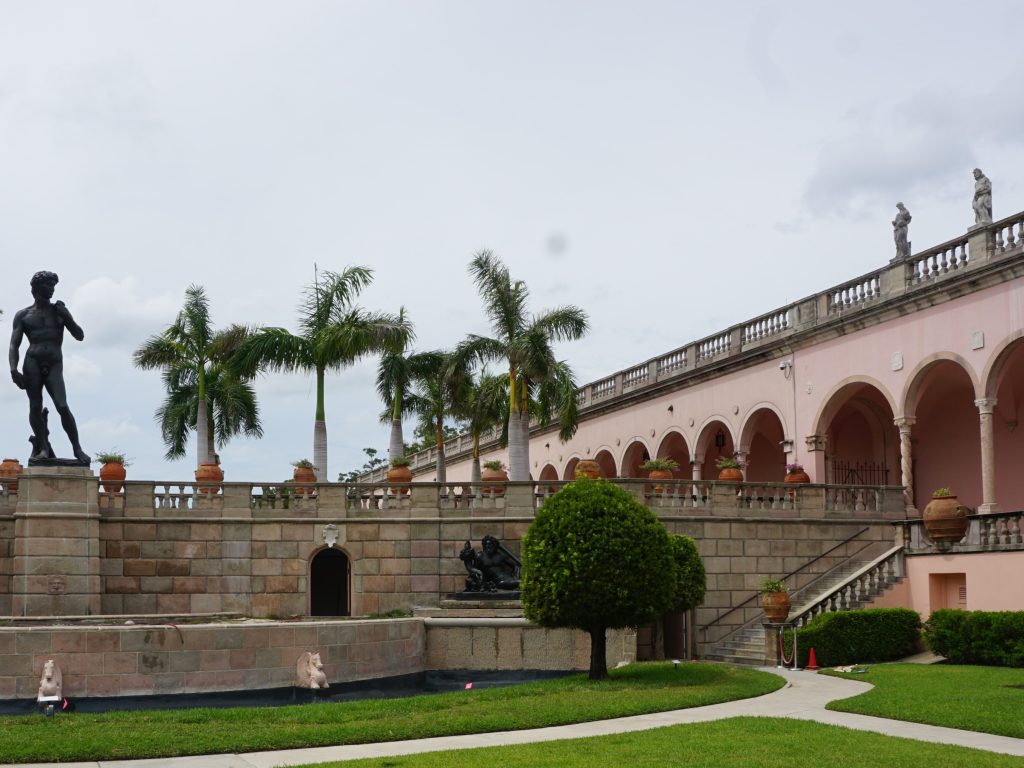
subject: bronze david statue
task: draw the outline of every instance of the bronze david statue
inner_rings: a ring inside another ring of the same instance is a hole
[[[27,392],[29,400],[29,421],[33,434],[29,439],[33,446],[28,466],[90,466],[90,457],[81,448],[76,422],[67,402],[63,370],[62,346],[65,328],[78,341],[83,341],[84,333],[62,301],[50,302],[59,277],[53,272],[41,271],[33,275],[30,282],[34,303],[16,313],[13,320],[9,357],[12,379],[17,386]],[[44,387],[60,417],[62,426],[71,443],[74,459],[58,459],[49,443],[48,410],[43,405],[43,391]],[[21,371],[17,370],[23,337],[27,337],[29,342]]]

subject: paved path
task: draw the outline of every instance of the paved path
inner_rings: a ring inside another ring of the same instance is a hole
[[[770,668],[765,670],[784,676],[789,684],[778,691],[756,698],[688,709],[608,720],[537,729],[359,745],[335,746],[251,753],[140,760],[63,763],[23,764],[13,768],[273,768],[277,766],[296,766],[327,761],[402,755],[441,750],[502,746],[637,731],[678,724],[702,722],[740,716],[786,717],[814,721],[916,740],[957,745],[1024,757],[1024,740],[988,734],[825,710],[828,702],[857,695],[871,688],[866,683],[821,675]]]

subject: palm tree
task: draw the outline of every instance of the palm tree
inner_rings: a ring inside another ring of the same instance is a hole
[[[507,440],[508,392],[508,376],[490,375],[485,367],[471,383],[461,408],[457,411],[456,416],[465,423],[472,442],[471,482],[476,483],[480,482],[480,444],[483,433],[495,426],[503,425],[503,442]]]
[[[232,362],[239,371],[251,374],[263,369],[279,371],[312,370],[316,379],[316,402],[313,455],[318,481],[328,479],[327,438],[324,398],[324,383],[327,370],[340,370],[366,355],[404,346],[411,333],[411,327],[404,317],[368,311],[353,305],[354,298],[372,281],[372,270],[361,266],[352,266],[339,273],[327,271],[315,275],[314,282],[306,288],[299,310],[299,332],[294,334],[283,328],[267,327],[257,329],[243,344]]]
[[[239,376],[221,371],[221,367],[244,340],[248,332],[243,326],[233,325],[221,332],[214,332],[210,318],[208,298],[202,286],[192,285],[186,290],[185,303],[173,324],[160,334],[151,337],[133,353],[134,364],[141,369],[163,369],[169,397],[157,412],[170,459],[184,455],[184,442],[190,429],[195,429],[197,440],[197,466],[214,461],[211,425],[221,424],[217,435],[221,444],[240,431],[257,436],[262,434],[255,398],[244,394],[245,385]],[[218,404],[211,415],[211,380],[217,382]]]
[[[377,391],[386,408],[381,417],[382,422],[390,423],[391,429],[389,443],[389,461],[405,455],[402,419],[416,412],[410,396],[414,381],[430,374],[431,366],[436,364],[436,353],[408,353],[408,343],[387,349],[382,356],[377,371]],[[404,306],[399,312],[399,318],[404,322],[406,318]],[[413,335],[411,331],[407,340],[411,341]]]
[[[470,262],[469,269],[483,301],[485,310],[496,336],[492,338],[471,335],[459,350],[463,354],[472,354],[483,360],[501,360],[508,363],[509,407],[508,435],[510,479],[514,481],[529,479],[529,421],[532,412],[545,424],[557,410],[560,440],[567,441],[575,432],[578,418],[575,383],[569,365],[555,359],[551,342],[578,339],[588,331],[588,317],[582,309],[568,305],[531,317],[527,313],[528,288],[522,280],[513,282],[506,266],[489,251],[481,251]]]
[[[436,482],[446,483],[445,440],[445,420],[452,418],[462,406],[471,381],[465,357],[442,351],[420,353],[420,369],[415,380],[415,391],[410,400],[410,407],[420,420],[420,431],[424,434],[434,433],[437,452],[436,471]]]

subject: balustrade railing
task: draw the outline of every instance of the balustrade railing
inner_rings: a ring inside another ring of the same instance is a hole
[[[782,333],[791,328],[791,308],[787,307],[768,314],[744,324],[742,337],[745,344],[762,340]]]
[[[970,255],[968,245],[968,238],[964,236],[923,252],[912,257],[906,262],[906,281],[908,285],[913,286],[934,280],[948,273],[967,267],[970,262]]]
[[[591,385],[591,401],[593,402],[610,397],[616,394],[616,377],[613,376],[595,383]]]
[[[703,362],[730,353],[732,346],[731,342],[732,336],[731,332],[722,333],[714,335],[696,343],[696,361]]]
[[[994,237],[994,249],[997,254],[1001,255],[1016,248],[1024,247],[1024,213],[1018,213],[993,225]]]
[[[656,365],[658,378],[663,378],[672,373],[686,368],[687,364],[687,356],[685,348],[672,352],[657,359]]]
[[[945,553],[954,552],[1008,551],[1024,549],[1024,511],[1017,511],[968,515],[968,525],[966,535],[958,542],[933,542],[926,532],[923,521],[919,519],[893,522],[902,528],[902,541],[908,553],[919,554],[940,551]]]
[[[623,372],[622,377],[622,385],[623,391],[637,387],[647,383],[649,379],[650,366],[646,363]]]
[[[902,545],[889,550],[873,561],[862,567],[826,590],[815,594],[812,600],[796,606],[789,615],[788,622],[800,627],[805,626],[808,621],[823,613],[854,609],[872,601],[905,575]],[[810,592],[814,590],[813,583],[801,592]]]
[[[828,302],[827,310],[829,314],[845,313],[852,310],[861,308],[881,295],[881,272],[879,272],[832,289],[827,292]]]

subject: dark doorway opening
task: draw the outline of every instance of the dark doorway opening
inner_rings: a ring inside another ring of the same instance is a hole
[[[312,616],[349,616],[348,593],[349,563],[347,556],[342,551],[327,547],[314,556],[311,565],[311,594],[310,611]]]

